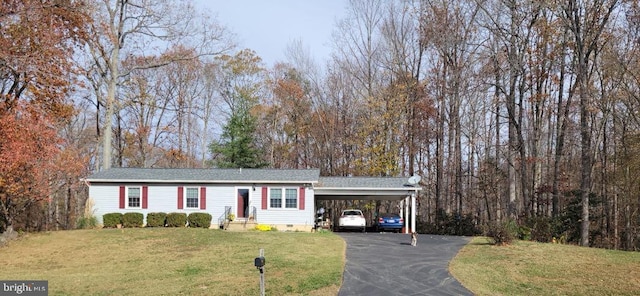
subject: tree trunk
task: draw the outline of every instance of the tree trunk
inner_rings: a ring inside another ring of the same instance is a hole
[[[559,88],[557,101],[556,124],[556,140],[553,166],[552,197],[552,217],[558,217],[560,213],[559,202],[559,193],[560,164],[564,151],[564,143],[569,107],[571,100],[571,95],[567,100],[566,106],[563,103],[564,85],[565,77],[565,59],[560,59],[561,61],[560,67]],[[565,52],[566,42],[562,42],[563,53]]]
[[[111,167],[112,151],[112,122],[115,111],[115,94],[117,86],[117,81],[119,74],[118,62],[119,56],[119,46],[115,45],[109,59],[109,70],[110,70],[107,89],[105,120],[103,135],[103,170],[109,169]]]
[[[619,222],[619,218],[618,199],[618,194],[617,191],[614,195],[613,208],[614,215],[613,219],[614,239],[614,249],[618,250],[620,246],[619,243],[620,242],[619,235],[618,226]]]
[[[437,219],[437,214],[443,206],[442,205],[444,181],[444,121],[445,123],[444,99],[441,95],[438,100],[438,111],[436,149],[436,171],[435,194],[435,209],[436,217]],[[437,220],[436,223],[440,223]]]
[[[9,219],[6,220],[7,224],[5,230],[6,231],[1,234],[0,235],[0,246],[1,246],[6,242],[14,239],[18,237],[18,233],[14,231],[13,224],[13,222],[8,221]]]
[[[73,206],[72,201],[72,192],[71,187],[68,183],[67,185],[66,196],[66,225],[65,229],[71,229],[75,228],[74,222],[75,212],[76,211],[72,211]],[[74,212],[73,214],[71,213]]]
[[[589,113],[587,109],[589,102],[586,92],[586,88],[585,77],[580,79],[580,124],[581,146],[581,178],[580,187],[582,199],[581,230],[581,246],[589,246],[589,230],[590,226],[589,213],[589,201],[591,186],[591,171],[592,167],[591,144],[591,133],[589,121]],[[584,68],[582,73],[587,73],[586,64],[581,64],[580,68]]]
[[[501,139],[500,114],[501,110],[500,105],[499,88],[500,74],[498,71],[499,67],[497,58],[494,59],[495,91],[495,157],[495,162],[496,170],[499,170],[500,149],[501,145],[500,141]],[[496,222],[502,221],[502,217],[503,201],[502,194],[503,190],[495,190],[496,194]]]

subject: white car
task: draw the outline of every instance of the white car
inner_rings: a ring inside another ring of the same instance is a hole
[[[366,220],[361,210],[353,209],[349,209],[343,211],[339,219],[338,230],[353,229],[360,230],[365,233],[366,227]]]

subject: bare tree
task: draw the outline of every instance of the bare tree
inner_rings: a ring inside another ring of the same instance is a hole
[[[104,0],[95,4],[96,21],[92,27],[93,39],[89,46],[90,58],[92,64],[89,73],[97,99],[97,106],[105,106],[102,142],[102,168],[106,169],[112,166],[112,130],[113,118],[121,105],[118,96],[119,86],[123,78],[129,75],[132,70],[161,67],[175,61],[193,59],[206,55],[217,55],[230,49],[233,45],[228,41],[225,29],[201,15],[197,14],[195,8],[187,1],[141,0]],[[163,56],[163,59],[150,59],[148,64],[138,64],[131,68],[124,68],[122,64],[123,56],[135,56],[143,57],[153,55]],[[165,49],[180,44],[194,49],[193,54],[187,56],[166,54]]]
[[[593,133],[591,120],[592,116],[590,109],[593,103],[593,98],[590,94],[591,74],[593,73],[594,59],[601,49],[603,42],[602,37],[611,19],[612,13],[618,4],[618,0],[583,1],[569,0],[562,7],[562,16],[573,37],[573,43],[574,63],[572,67],[576,74],[576,85],[580,111],[581,167],[580,187],[582,204],[581,229],[581,245],[589,247],[589,228],[590,224],[589,213],[589,199],[592,187],[592,168],[594,160],[592,142]]]
[[[469,92],[474,59],[477,43],[473,38],[475,20],[479,10],[478,6],[472,3],[455,4],[444,1],[422,1],[423,11],[422,28],[426,44],[433,57],[430,72],[434,74],[430,80],[435,86],[432,94],[438,101],[437,139],[436,154],[436,211],[442,207],[447,213],[454,211],[462,215],[463,207],[463,189],[462,122],[463,102]],[[445,170],[445,155],[448,156],[446,163],[450,167]],[[446,177],[445,172],[450,173]]]

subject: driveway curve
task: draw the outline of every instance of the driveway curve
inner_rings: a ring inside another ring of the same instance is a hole
[[[448,272],[448,264],[460,249],[469,242],[470,238],[460,237],[419,234],[417,246],[410,246],[410,235],[406,234],[384,233],[338,233],[346,242],[346,264],[339,296],[364,295],[370,296],[409,295],[474,295],[464,287]]]

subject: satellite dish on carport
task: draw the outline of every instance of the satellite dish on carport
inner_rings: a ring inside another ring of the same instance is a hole
[[[419,183],[421,179],[422,178],[418,175],[414,175],[408,179],[408,183],[412,185],[415,185]]]

